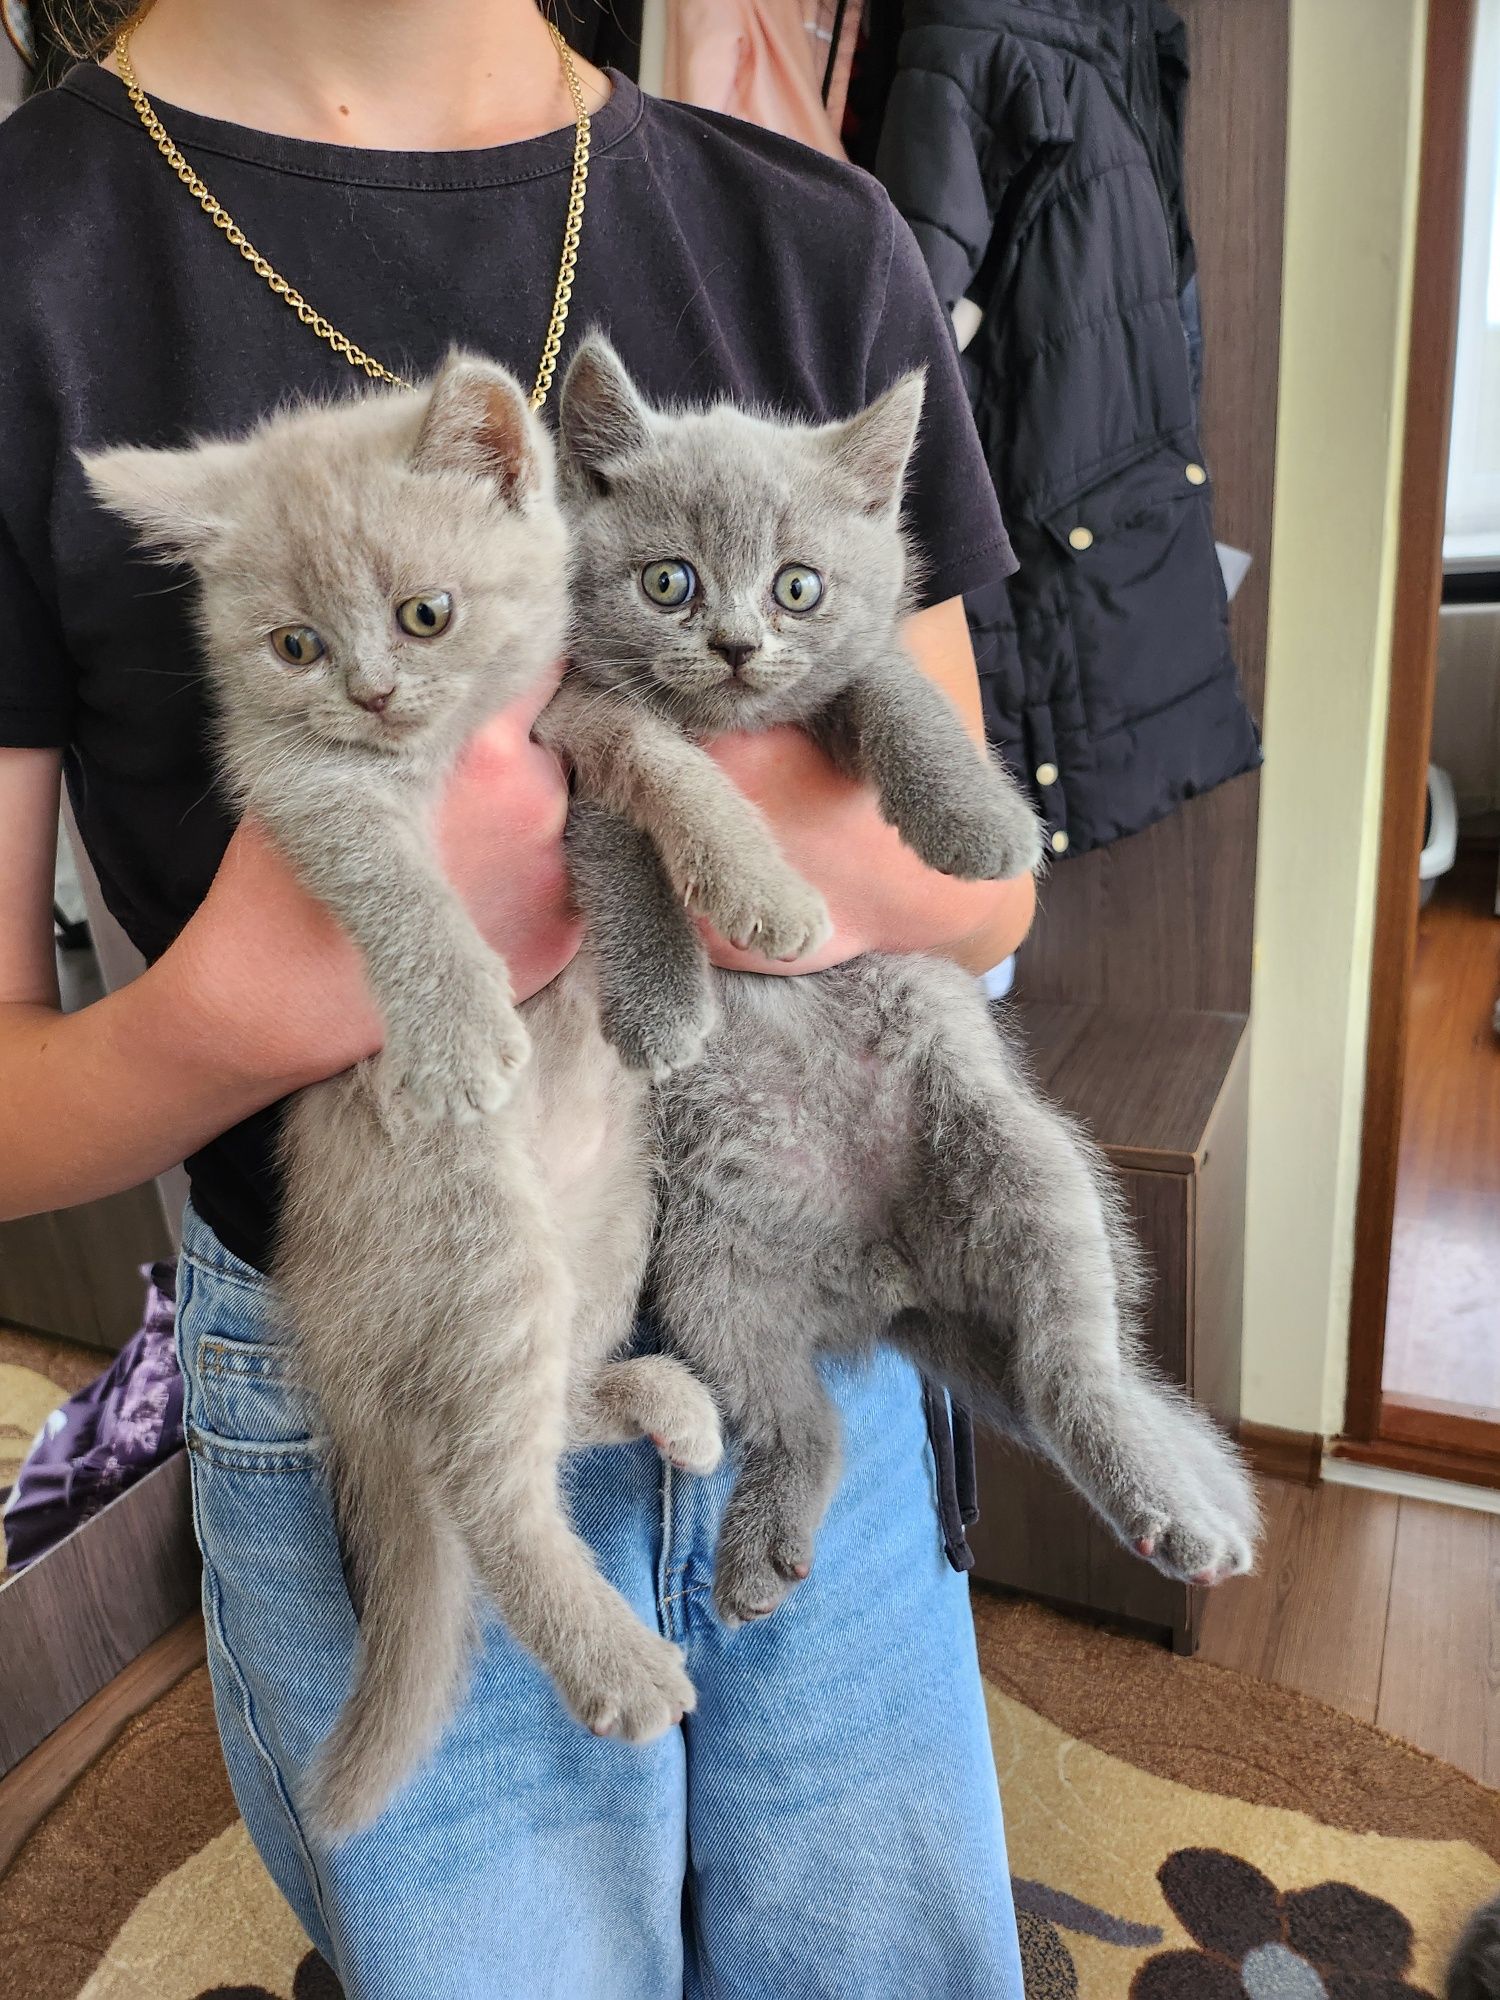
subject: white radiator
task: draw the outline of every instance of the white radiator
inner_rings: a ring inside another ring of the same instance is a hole
[[[1440,615],[1431,761],[1447,771],[1453,782],[1461,821],[1500,811],[1500,605],[1445,606]]]

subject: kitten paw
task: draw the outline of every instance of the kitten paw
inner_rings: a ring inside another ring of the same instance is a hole
[[[928,865],[958,880],[1000,880],[1035,872],[1043,856],[1042,827],[1027,801],[1007,784],[1002,791],[986,793],[982,800],[948,804],[923,816],[926,822],[912,844]]]
[[[792,1524],[780,1523],[755,1536],[735,1534],[721,1539],[715,1560],[714,1602],[722,1622],[731,1629],[769,1616],[811,1571],[813,1555],[812,1534]]]
[[[704,986],[704,1005],[677,1010],[665,1002],[649,1018],[624,1020],[606,1011],[605,1035],[627,1067],[645,1072],[653,1082],[661,1083],[698,1062],[719,1016],[711,988]]]
[[[1144,1558],[1175,1579],[1210,1586],[1252,1570],[1261,1519],[1252,1484],[1238,1457],[1201,1414],[1186,1403],[1164,1402],[1153,1463],[1137,1465],[1114,1521],[1124,1540]]]
[[[663,1457],[677,1469],[695,1476],[706,1476],[716,1469],[723,1459],[724,1444],[719,1411],[709,1391],[693,1376],[683,1369],[680,1381],[675,1382],[670,1395],[659,1395],[649,1420],[652,1426],[646,1433]]]
[[[595,1735],[635,1743],[646,1743],[680,1722],[696,1705],[696,1693],[679,1648],[632,1619],[610,1634],[605,1645],[590,1647],[588,1661],[576,1671],[559,1676],[559,1685],[572,1714]]]
[[[381,1060],[381,1081],[389,1110],[420,1123],[454,1122],[460,1124],[477,1122],[499,1110],[508,1100],[531,1052],[531,1040],[519,1016],[507,1002],[487,1016],[482,1027],[449,1023],[431,1027],[418,1035],[388,1038]]]
[[[704,916],[719,934],[740,949],[752,951],[774,962],[793,962],[823,945],[832,933],[832,924],[823,896],[790,870],[767,880],[710,886],[691,881],[684,892],[684,903],[691,913]]]

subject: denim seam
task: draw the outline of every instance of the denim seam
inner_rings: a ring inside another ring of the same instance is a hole
[[[244,1274],[216,1263],[209,1262],[188,1251],[183,1251],[181,1261],[191,1265],[205,1276],[217,1282],[233,1285],[241,1290],[261,1294],[265,1292],[265,1281],[257,1274]]]
[[[219,1340],[206,1339],[200,1342],[198,1361],[200,1373],[266,1378],[284,1374],[287,1364],[281,1349],[254,1349],[246,1345],[242,1352]]]
[[[696,1584],[687,1586],[662,1598],[662,1605],[682,1602],[690,1598],[712,1596],[712,1586],[708,1584]]]
[[[219,1469],[272,1475],[321,1469],[322,1461],[315,1447],[298,1441],[290,1441],[282,1448],[210,1443],[202,1432],[192,1430],[186,1440],[189,1451]]]
[[[691,1882],[694,1871],[691,1820],[689,1813],[685,1860],[685,1875],[689,1891],[685,1899],[692,1927],[695,1965],[698,1976],[698,1983],[706,2000],[715,2000],[723,1991],[710,1955],[697,1895],[691,1892]]]
[[[216,1571],[207,1554],[197,1477],[189,1478],[194,1535],[203,1558],[201,1596],[205,1624],[235,1690],[248,1739],[268,1769],[302,1860],[325,1936],[333,1937],[324,1885],[288,1787],[264,1739],[256,1716],[254,1700],[224,1630],[220,1589]],[[188,1398],[196,1394],[192,1370],[185,1366],[187,1344],[183,1337],[184,1309],[191,1296],[195,1273],[215,1282],[237,1282],[247,1291],[255,1288],[186,1255],[181,1261],[191,1268],[180,1275],[173,1339]],[[229,1467],[202,1448],[201,1434],[196,1445],[191,1430],[186,1441],[199,1458],[227,1469],[247,1469],[237,1465]]]
[[[232,1677],[239,1701],[247,1735],[270,1773],[307,1872],[326,1936],[333,1937],[321,1876],[307,1839],[290,1790],[277,1763],[265,1741],[257,1717],[254,1699],[224,1631],[218,1583],[211,1564],[205,1560],[205,1603],[211,1604],[213,1637],[225,1665]]]
[[[670,1609],[674,1597],[668,1588],[674,1574],[671,1564],[673,1523],[674,1473],[671,1462],[663,1458],[661,1492],[661,1547],[657,1579],[658,1613],[664,1636],[676,1639],[679,1635],[672,1629],[676,1622]]]

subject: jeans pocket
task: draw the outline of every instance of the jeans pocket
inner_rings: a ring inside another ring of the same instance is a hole
[[[219,1337],[209,1332],[196,1342],[196,1367],[189,1412],[190,1443],[196,1436],[207,1455],[238,1463],[249,1471],[301,1470],[321,1463],[321,1443],[305,1397],[295,1382],[286,1344]]]

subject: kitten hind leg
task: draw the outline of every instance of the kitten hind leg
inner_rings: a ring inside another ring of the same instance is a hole
[[[492,1399],[483,1423],[465,1422],[461,1393],[448,1400],[447,1446],[440,1470],[446,1495],[478,1579],[513,1635],[547,1670],[570,1712],[592,1732],[641,1743],[661,1734],[695,1706],[696,1696],[678,1648],[642,1623],[621,1594],[602,1577],[593,1553],[568,1519],[557,1478],[566,1411],[566,1382],[532,1355],[509,1372],[502,1395]]]
[[[739,1325],[734,1344],[752,1365],[731,1394],[730,1424],[738,1446],[737,1475],[720,1527],[714,1566],[714,1600],[721,1618],[730,1628],[768,1616],[811,1571],[816,1533],[840,1471],[840,1429],[837,1413],[813,1365],[810,1352],[791,1356],[770,1330]]]
[[[554,1485],[504,1497],[495,1509],[480,1508],[467,1537],[476,1569],[513,1636],[543,1664],[572,1715],[595,1734],[644,1743],[678,1723],[697,1703],[679,1648],[642,1623],[626,1601],[599,1573],[592,1552],[567,1521]]]
[[[1020,1429],[1058,1465],[1127,1544],[1172,1576],[1207,1583],[1250,1569],[1259,1521],[1252,1485],[1232,1448],[1204,1413],[1155,1376],[1139,1355],[1129,1323],[1135,1286],[1134,1255],[1093,1151],[1020,1077],[986,1017],[954,1047],[935,1036],[920,1083],[930,1132],[944,1135],[931,1154],[937,1202],[913,1220],[909,1238],[924,1245],[924,1275],[930,1296],[946,1303],[914,1340],[915,1321],[902,1344],[989,1420]]]
[[[605,1364],[573,1397],[569,1423],[570,1443],[576,1445],[622,1443],[648,1436],[674,1468],[703,1476],[715,1470],[723,1456],[723,1437],[718,1409],[710,1392],[684,1364],[668,1355],[645,1355]]]

